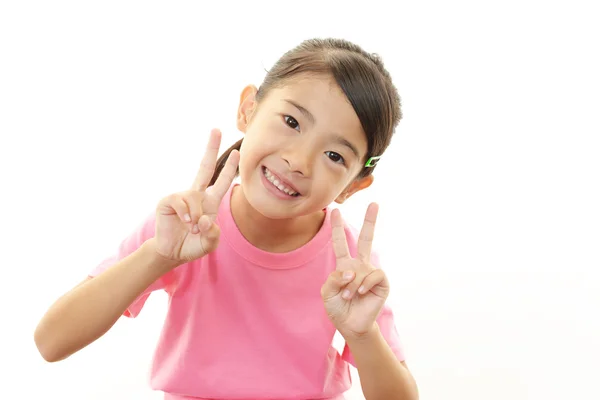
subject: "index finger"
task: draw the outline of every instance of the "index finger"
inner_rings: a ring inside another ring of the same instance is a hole
[[[196,176],[192,186],[192,190],[204,191],[208,186],[215,171],[221,139],[221,132],[217,129],[213,129],[210,134],[206,149]]]
[[[378,204],[372,202],[367,209],[365,216],[363,225],[361,231],[359,235],[357,247],[357,253],[359,258],[364,261],[369,261],[371,256],[371,251],[378,211]]]
[[[236,176],[239,163],[240,159],[240,154],[238,150],[233,150],[229,155],[224,166],[221,171],[215,182],[211,188],[211,193],[217,197],[219,202],[220,202],[227,192]]]
[[[333,247],[334,253],[336,257],[336,260],[346,259],[350,257],[343,221],[339,209],[334,209],[331,214],[332,235]]]

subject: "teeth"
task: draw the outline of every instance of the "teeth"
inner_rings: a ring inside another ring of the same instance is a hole
[[[267,179],[270,182],[281,191],[291,196],[293,196],[297,194],[298,193],[289,188],[285,186],[280,182],[271,174],[269,170],[265,168],[264,170],[264,174]]]

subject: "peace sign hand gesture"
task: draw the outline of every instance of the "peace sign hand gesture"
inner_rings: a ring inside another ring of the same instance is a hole
[[[216,166],[221,139],[221,131],[214,129],[211,133],[204,156],[194,182],[190,190],[170,195],[162,199],[156,207],[156,222],[155,247],[158,254],[178,264],[188,262],[202,257],[215,249],[219,243],[220,229],[215,223],[220,204],[235,177],[239,159],[239,153],[235,150],[231,152],[225,165],[214,185],[208,188]]]
[[[338,330],[345,338],[352,337],[359,337],[368,333],[373,327],[384,305],[389,293],[389,284],[384,272],[380,269],[375,268],[370,262],[373,237],[378,210],[377,204],[371,203],[367,210],[363,226],[358,239],[356,259],[350,256],[342,219],[339,210],[334,210],[331,216],[333,245],[336,258],[336,270],[330,274],[322,288],[321,293],[328,316]]]

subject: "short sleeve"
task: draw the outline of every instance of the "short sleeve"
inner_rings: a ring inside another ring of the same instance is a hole
[[[135,230],[120,243],[114,254],[105,259],[88,273],[91,278],[97,276],[137,250],[143,243],[155,236],[155,215],[153,214],[146,218],[144,222],[138,226]],[[161,290],[172,291],[177,282],[177,269],[174,269],[161,277],[147,288],[138,298],[134,300],[124,313],[123,316],[134,318],[139,314],[150,294],[155,291]]]

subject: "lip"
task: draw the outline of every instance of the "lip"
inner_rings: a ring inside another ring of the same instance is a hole
[[[298,193],[298,197],[302,196],[302,193],[291,183],[287,180],[281,177],[281,175],[271,169],[266,167],[267,166],[262,166],[261,171],[261,173],[265,179],[266,181],[266,177],[264,175],[264,170],[262,169],[267,169],[270,173],[272,175],[280,182],[287,187]],[[275,187],[268,180],[267,181],[271,186]]]

